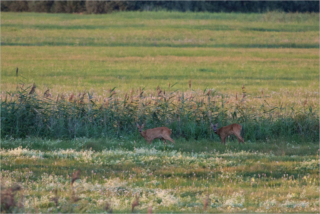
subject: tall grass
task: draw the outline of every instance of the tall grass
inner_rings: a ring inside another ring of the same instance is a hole
[[[1,115],[1,132],[2,138],[9,136],[16,138],[24,138],[30,136],[52,138],[63,138],[70,139],[80,137],[96,138],[103,137],[119,138],[125,136],[135,138],[138,134],[135,123],[146,122],[146,128],[166,126],[172,129],[173,137],[178,138],[183,138],[187,140],[214,139],[219,140],[210,128],[210,122],[218,122],[222,125],[227,125],[233,123],[240,123],[243,128],[243,136],[246,141],[266,141],[280,137],[316,142],[319,138],[319,117],[312,105],[308,106],[307,100],[300,106],[284,106],[279,101],[279,105],[269,104],[264,95],[248,102],[248,98],[245,87],[242,88],[242,94],[227,99],[225,95],[212,90],[180,92],[182,91],[167,92],[159,87],[154,91],[148,94],[141,88],[136,91],[132,90],[123,96],[116,93],[114,89],[109,90],[109,95],[97,97],[90,93],[80,93],[76,95],[72,94],[68,96],[61,94],[53,98],[47,90],[43,96],[35,93],[34,86],[30,89],[22,87],[16,91],[2,96]]]

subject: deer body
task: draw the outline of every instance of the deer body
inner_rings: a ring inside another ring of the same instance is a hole
[[[147,131],[142,131],[143,127],[144,129],[144,124],[141,126],[140,127],[138,123],[137,126],[142,137],[150,144],[151,144],[154,139],[159,139],[163,140],[165,144],[167,143],[166,140],[171,141],[169,142],[175,143],[175,141],[170,137],[171,133],[171,129],[170,129],[166,127],[161,127],[145,130]]]
[[[244,143],[244,139],[242,138],[240,134],[241,132],[242,126],[238,124],[233,124],[217,129],[218,125],[218,123],[214,125],[212,123],[211,126],[216,134],[221,138],[221,145],[222,143],[226,144],[226,138],[230,135],[235,135],[237,138],[240,145],[240,142]]]

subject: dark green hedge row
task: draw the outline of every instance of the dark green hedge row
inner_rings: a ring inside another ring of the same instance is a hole
[[[64,13],[84,12],[89,13],[109,13],[115,11],[151,11],[158,10],[179,11],[186,12],[184,11],[203,12],[260,12],[273,11],[296,12],[319,12],[319,1],[113,1],[91,0],[84,1],[1,1],[1,11],[22,12],[41,12]]]

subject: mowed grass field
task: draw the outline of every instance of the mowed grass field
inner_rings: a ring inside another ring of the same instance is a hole
[[[319,146],[310,135],[317,136],[319,98],[319,14],[279,13],[248,14],[155,12],[122,12],[102,15],[23,13],[1,13],[1,123],[6,132],[25,137],[21,139],[2,134],[1,147],[1,211],[18,212],[47,212],[60,213],[105,212],[109,213],[152,212],[156,213],[271,212],[319,212]],[[148,119],[147,127],[151,128],[152,124],[162,124],[172,127],[175,145],[156,140],[149,146],[135,128],[135,123]],[[245,128],[245,144],[240,145],[232,138],[228,138],[226,145],[221,145],[218,137],[210,129],[210,121],[225,124],[239,121]],[[31,88],[22,93],[9,94],[24,82],[24,89],[34,83],[37,87],[34,94],[27,95]],[[52,132],[60,135],[53,139],[38,136],[52,136]],[[50,97],[42,96],[46,89],[50,89]]]
[[[319,27],[318,14],[291,14],[281,13],[247,14],[152,12],[128,12],[103,15],[58,14],[1,13],[1,88],[6,91],[15,89],[17,81],[23,81],[27,83],[36,83],[40,90],[52,89],[52,93],[86,91],[90,90],[103,95],[103,91],[115,87],[119,91],[127,91],[140,87],[153,90],[158,86],[163,88],[176,83],[174,90],[188,90],[188,81],[192,79],[192,89],[214,88],[225,93],[240,91],[242,84],[246,86],[248,93],[259,93],[262,89],[266,92],[280,91],[280,89],[318,91],[319,85]],[[16,67],[19,67],[19,79],[16,78]]]

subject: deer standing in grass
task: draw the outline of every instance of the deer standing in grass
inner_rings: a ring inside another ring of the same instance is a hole
[[[143,130],[145,124],[143,124],[140,126],[137,122],[137,127],[142,137],[150,144],[151,144],[154,139],[161,139],[165,144],[167,143],[166,140],[171,141],[169,142],[175,143],[175,141],[170,137],[171,133],[171,129],[170,129],[166,127],[161,127],[150,129],[145,130],[147,131],[142,131],[142,128]]]
[[[242,126],[238,124],[233,124],[217,129],[219,124],[218,123],[214,125],[211,122],[211,126],[216,134],[221,138],[221,145],[222,143],[226,144],[226,137],[228,137],[230,135],[235,135],[237,138],[240,145],[240,142],[244,143],[244,139],[242,138],[240,134],[241,132]]]

